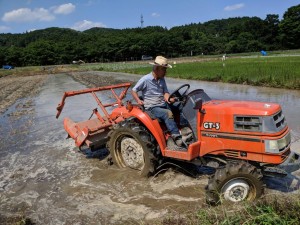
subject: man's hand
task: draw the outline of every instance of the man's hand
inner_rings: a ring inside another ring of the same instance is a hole
[[[138,105],[144,105],[144,102],[143,101],[139,99],[137,102]]]
[[[175,102],[176,102],[176,98],[174,97],[173,97],[169,99],[168,103],[171,104]]]
[[[136,92],[132,90],[131,92],[133,97],[137,103],[139,105],[143,105],[144,103],[139,97],[137,93]]]

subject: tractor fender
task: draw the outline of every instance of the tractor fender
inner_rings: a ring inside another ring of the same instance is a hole
[[[166,141],[162,130],[159,124],[158,120],[154,119],[154,120],[145,112],[138,108],[135,107],[130,111],[130,115],[134,117],[140,121],[140,123],[144,125],[152,134],[155,138],[162,152],[163,154],[163,152],[166,147]]]

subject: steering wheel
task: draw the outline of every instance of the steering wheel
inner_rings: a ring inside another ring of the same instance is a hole
[[[190,85],[189,84],[186,84],[182,85],[170,94],[169,99],[168,97],[168,101],[169,103],[171,98],[175,98],[175,101],[179,101],[183,103],[185,102],[186,98],[186,94],[190,87]],[[180,92],[182,88],[184,91],[183,91],[182,95]],[[185,91],[184,89],[185,88],[186,88]]]

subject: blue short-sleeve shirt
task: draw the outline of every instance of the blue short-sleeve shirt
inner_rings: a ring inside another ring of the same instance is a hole
[[[163,78],[156,80],[151,71],[151,73],[148,74],[142,77],[132,89],[133,91],[138,92],[140,91],[142,94],[145,109],[148,109],[152,107],[157,106],[161,107],[166,105],[166,103],[164,99],[164,94],[169,92],[164,78]]]

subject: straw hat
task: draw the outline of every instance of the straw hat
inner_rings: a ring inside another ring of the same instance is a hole
[[[168,68],[172,68],[173,67],[169,64],[168,63],[166,58],[162,56],[157,56],[155,59],[154,63],[149,63],[152,65],[154,65]]]

